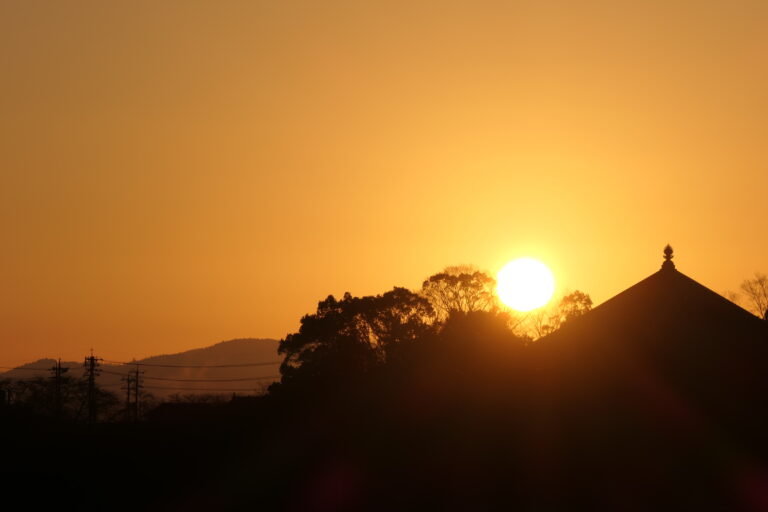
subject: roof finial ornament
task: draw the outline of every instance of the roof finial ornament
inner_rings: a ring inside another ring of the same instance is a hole
[[[675,265],[672,261],[673,257],[674,257],[673,252],[673,248],[668,243],[664,249],[664,261],[662,265],[662,270],[675,270]]]

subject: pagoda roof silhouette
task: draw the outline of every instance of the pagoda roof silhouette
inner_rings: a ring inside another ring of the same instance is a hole
[[[679,271],[672,261],[673,255],[672,248],[668,245],[665,249],[665,259],[660,270],[596,307],[587,314],[568,323],[561,329],[541,340],[552,344],[563,338],[587,336],[591,338],[624,337],[638,338],[643,336],[660,340],[681,336],[692,343],[718,340],[729,345],[764,338],[768,332],[766,322],[727,299]]]
[[[768,459],[768,324],[680,271],[672,263],[673,251],[669,246],[661,269],[532,345],[531,385],[524,390],[530,405],[526,413],[533,421],[534,442],[546,433],[537,450],[558,455],[568,480],[578,493],[588,488],[591,497],[622,500],[632,488],[632,499],[654,504],[637,509],[713,510],[740,510],[755,497],[744,490],[753,483],[752,465]]]
[[[666,246],[665,259],[660,270],[601,304],[582,317],[575,320],[546,338],[549,342],[565,337],[584,335],[595,337],[626,335],[634,337],[641,334],[662,338],[687,333],[686,339],[694,332],[700,341],[719,339],[732,343],[766,335],[766,322],[679,271],[672,262],[673,254],[671,246]]]
[[[637,397],[638,390],[663,389],[666,396],[676,396],[675,400],[727,422],[732,419],[744,425],[757,409],[768,423],[768,323],[679,271],[672,261],[673,251],[668,246],[661,269],[581,316],[566,323],[561,329],[535,342],[532,347],[537,354],[536,365],[540,384],[556,394],[594,398],[612,388],[618,397]]]

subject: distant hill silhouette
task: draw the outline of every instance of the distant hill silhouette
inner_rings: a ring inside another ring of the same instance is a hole
[[[271,380],[265,377],[278,376],[279,364],[271,365],[230,368],[188,368],[140,366],[147,391],[158,397],[164,397],[175,393],[188,394],[192,393],[223,392],[231,393],[230,389],[250,389],[259,392],[279,377]],[[153,356],[136,361],[148,365],[193,366],[235,365],[247,363],[276,362],[280,359],[277,354],[278,340],[245,338],[224,341],[208,347],[190,350],[174,354]],[[23,369],[14,369],[0,374],[0,379],[27,379],[39,376],[50,377],[49,368],[55,365],[55,360],[45,358],[18,367]],[[102,371],[97,382],[106,389],[120,393],[122,378],[120,374],[124,374],[133,369],[133,365],[111,364],[105,363],[100,367]],[[165,380],[156,380],[152,377],[164,379],[237,379],[264,378],[260,380],[233,382],[210,382],[202,383]],[[79,377],[83,372],[83,362],[62,361],[62,366],[70,368],[66,376]],[[202,391],[162,389],[160,388],[198,388]],[[39,371],[30,371],[29,368],[40,369]]]

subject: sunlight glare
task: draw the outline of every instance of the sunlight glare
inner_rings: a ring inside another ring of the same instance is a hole
[[[505,265],[497,274],[497,295],[504,304],[517,311],[524,312],[530,311],[543,306],[550,301],[554,293],[555,287],[554,277],[549,268],[540,261],[530,258],[520,258]]]

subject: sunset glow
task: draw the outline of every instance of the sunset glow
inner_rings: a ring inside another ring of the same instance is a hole
[[[118,495],[122,508],[163,512],[188,509],[243,510],[613,510],[625,504],[640,510],[768,510],[768,238],[760,231],[767,216],[768,0],[626,0],[402,1],[0,0],[0,372],[1,500],[54,509],[77,497],[83,508],[107,509]]]
[[[549,302],[554,294],[555,284],[554,276],[548,267],[538,260],[527,258],[520,258],[509,263],[502,268],[497,275],[497,293],[501,301],[512,309],[523,312],[530,311],[543,306]]]
[[[396,284],[417,290],[425,278],[449,265],[466,264],[495,271],[519,255],[533,255],[553,266],[559,289],[581,289],[599,304],[655,268],[660,244],[674,243],[680,264],[720,293],[735,289],[756,270],[765,273],[768,241],[751,230],[765,215],[768,158],[764,141],[768,69],[762,64],[768,43],[768,2],[466,2],[169,2],[129,2],[13,2],[0,2],[2,136],[0,140],[0,283],[0,366],[16,366],[45,356],[81,361],[91,351],[120,360],[178,352],[245,335],[281,339],[328,293],[378,294]]]

